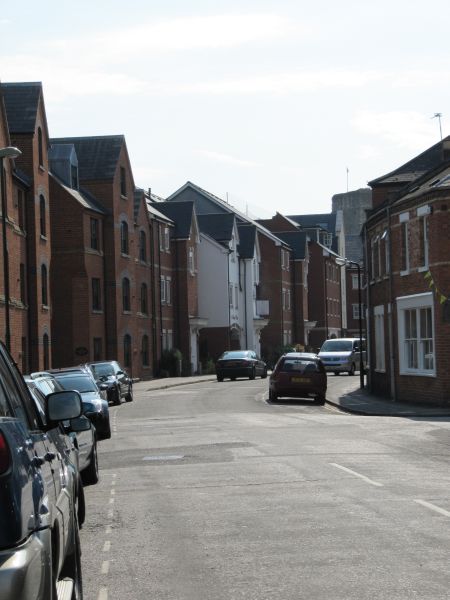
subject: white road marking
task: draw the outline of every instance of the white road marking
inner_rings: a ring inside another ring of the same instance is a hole
[[[112,509],[108,511],[107,516],[107,517],[111,519],[113,518],[113,514],[114,514]]]
[[[413,501],[427,508],[444,516],[450,517],[450,511],[448,511],[424,500],[416,499]]]
[[[108,598],[108,588],[104,587],[101,587],[98,595],[97,600],[107,600]]]
[[[105,541],[103,549],[103,552],[109,552],[111,548],[111,542],[109,541]]]
[[[112,532],[112,528],[109,524],[105,529],[105,532],[107,535],[111,533]]]
[[[329,463],[330,465],[340,469],[357,477],[360,478],[370,484],[379,487],[383,487],[383,484],[372,480],[371,479],[344,466],[340,465],[336,463]]]
[[[110,563],[107,559],[107,561],[103,561],[101,569],[101,573],[103,574],[107,574],[109,573],[109,569]]]
[[[115,499],[113,498],[115,497],[111,497],[109,501],[109,504],[114,504]]]
[[[110,493],[112,496],[115,495],[115,490],[113,489],[111,489]]]

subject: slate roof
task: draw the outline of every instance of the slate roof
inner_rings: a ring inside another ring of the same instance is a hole
[[[309,239],[307,233],[302,231],[288,231],[286,232],[278,232],[277,236],[287,244],[290,246],[293,252],[293,256],[294,260],[302,260],[306,258],[306,251],[308,239]]]
[[[201,214],[197,216],[200,231],[208,235],[218,242],[226,245],[231,241],[232,237],[235,220],[235,217],[233,213],[228,213],[224,214],[220,213],[215,213],[213,214]]]
[[[72,188],[66,185],[53,173],[49,173],[50,178],[51,177],[69,194],[83,207],[101,214],[105,215],[109,213],[102,205],[90,192],[85,189],[81,188],[78,190]]]
[[[41,82],[23,82],[21,83],[2,83],[1,88],[6,111],[9,131],[12,133],[34,133],[36,124],[36,120],[40,97],[42,92],[42,86]]]
[[[28,187],[31,187],[32,183],[32,179],[24,172],[21,170],[17,168],[15,168],[13,172],[13,176],[23,184]]]
[[[112,180],[115,174],[120,153],[125,141],[124,135],[111,135],[109,136],[75,137],[63,138],[53,138],[49,141],[52,145],[57,144],[73,144],[77,153],[79,173],[79,178],[81,181],[104,180]]]
[[[238,226],[239,239],[238,250],[239,256],[244,259],[253,259],[255,253],[256,233],[256,227],[251,224],[243,224],[239,223]]]
[[[443,152],[444,143],[450,141],[450,135],[443,139],[406,163],[394,170],[369,182],[370,187],[377,184],[402,183],[406,184],[417,179],[443,162],[444,157]]]
[[[191,231],[191,227],[194,216],[194,202],[162,202],[157,204],[157,210],[175,223],[174,237],[178,239],[188,239]]]
[[[331,233],[335,234],[336,228],[336,213],[325,213],[323,214],[317,214],[295,215],[289,215],[288,218],[298,224],[304,229],[321,227],[323,229]]]

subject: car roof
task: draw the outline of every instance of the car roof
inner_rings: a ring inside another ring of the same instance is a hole
[[[290,352],[283,355],[282,358],[300,358],[312,360],[320,360],[316,353],[293,352]]]

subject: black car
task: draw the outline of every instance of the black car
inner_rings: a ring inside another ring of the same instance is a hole
[[[111,431],[108,401],[103,398],[99,389],[91,374],[82,370],[62,369],[55,369],[50,372],[65,390],[76,390],[81,394],[83,405],[83,413],[91,420],[95,427],[97,434],[97,439],[102,440],[111,438]]]
[[[216,371],[217,381],[221,382],[225,378],[229,378],[234,381],[237,377],[247,377],[254,380],[257,375],[263,378],[267,377],[267,364],[259,358],[253,350],[236,350],[225,352],[221,355],[216,364]]]
[[[77,431],[73,431],[73,422],[64,422],[63,424],[67,433],[72,439],[73,444],[76,450],[76,459],[84,486],[96,484],[99,479],[97,444],[97,436],[95,427],[92,423],[86,416],[82,415],[77,419],[82,422],[77,424]],[[43,372],[32,376],[25,376],[25,380],[28,386],[38,403],[38,409],[44,410],[46,396],[56,391],[63,391],[64,389],[52,374]],[[83,418],[87,422],[83,428]]]
[[[59,598],[82,598],[82,587],[78,514],[78,488],[75,476],[75,467],[65,450],[67,446],[67,437],[61,425],[61,421],[79,418],[82,408],[81,397],[77,392],[71,391],[56,392],[49,395],[45,402],[45,424],[41,418],[24,380],[4,346],[0,343],[0,600],[45,600]]]
[[[98,385],[107,384],[108,401],[114,404],[120,404],[122,398],[129,403],[133,400],[132,380],[117,361],[99,361],[86,363],[86,367],[89,369]]]

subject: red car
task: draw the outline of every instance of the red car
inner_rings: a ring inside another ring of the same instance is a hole
[[[324,404],[326,395],[327,383],[327,377],[325,367],[316,354],[292,352],[280,357],[270,377],[269,392],[269,400],[274,401],[281,397],[308,398],[314,398],[317,403]]]

